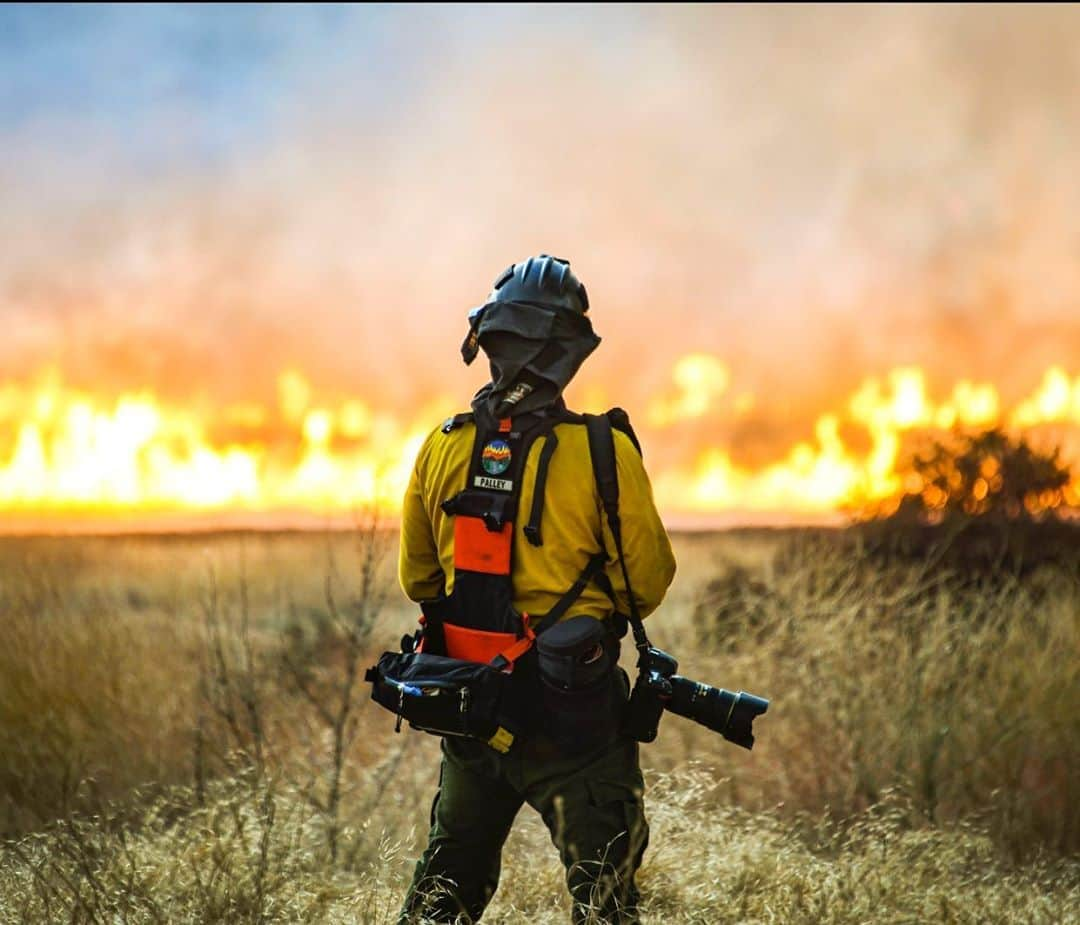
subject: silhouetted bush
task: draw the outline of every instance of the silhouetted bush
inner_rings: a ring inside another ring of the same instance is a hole
[[[932,523],[956,517],[984,517],[1012,521],[1054,517],[1068,507],[1066,492],[1071,480],[1069,469],[1061,462],[1059,449],[1043,452],[1032,447],[1024,437],[1013,438],[999,428],[972,435],[960,435],[949,441],[933,440],[927,451],[915,455],[911,464],[912,473],[917,476],[920,488],[903,496],[895,517]]]
[[[1047,452],[1034,448],[1025,437],[1013,437],[998,428],[976,434],[958,435],[947,441],[933,440],[926,449],[913,456],[907,477],[914,488],[861,524],[854,534],[874,553],[885,557],[922,558],[965,572],[991,573],[1002,569],[1015,575],[1049,563],[1073,566],[1080,561],[1080,525],[1073,516],[1076,512],[1070,487],[1072,476],[1056,448]]]

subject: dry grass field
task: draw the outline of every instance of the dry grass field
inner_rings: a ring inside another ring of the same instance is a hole
[[[0,922],[121,923],[392,922],[423,838],[437,773],[438,741],[417,732],[393,733],[393,718],[370,703],[359,670],[411,628],[415,615],[393,584],[394,535],[359,533],[254,533],[149,537],[0,539]],[[1059,567],[977,580],[915,563],[884,565],[824,532],[737,531],[676,536],[679,573],[665,606],[649,620],[654,642],[678,655],[685,675],[772,698],[751,753],[680,717],[666,716],[658,742],[644,748],[652,842],[641,877],[646,921],[660,923],[1080,922],[1080,573]],[[539,820],[525,810],[507,846],[503,881],[485,922],[563,922],[569,915],[557,857]]]

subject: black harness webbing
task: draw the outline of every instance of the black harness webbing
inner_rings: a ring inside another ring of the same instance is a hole
[[[551,459],[558,445],[558,439],[554,433],[553,426],[563,419],[572,420],[574,416],[565,414],[552,417],[540,433],[544,440],[539,459],[534,485],[533,496],[529,520],[523,530],[526,539],[534,546],[543,546],[541,528],[547,477]],[[441,429],[443,433],[449,433],[467,423],[474,421],[475,417],[474,412],[464,412],[453,416],[445,421]],[[442,508],[451,514],[461,513],[457,510],[448,510],[445,501]]]
[[[529,520],[523,531],[526,538],[532,546],[543,546],[541,526],[547,477],[551,458],[558,445],[558,440],[553,430],[547,433],[540,455],[534,485],[532,502]]]
[[[628,617],[634,636],[636,648],[642,652],[650,646],[640,615],[636,598],[633,592],[623,550],[619,504],[619,491],[612,426],[612,422],[607,415],[588,415],[583,415],[587,430],[590,451],[597,487],[614,541],[626,589],[630,612]]]
[[[590,581],[596,579],[602,572],[606,559],[606,553],[600,552],[592,556],[588,563],[572,586],[559,599],[532,631],[532,637],[538,636],[556,624],[567,612],[580,596]],[[490,662],[495,667],[502,669],[508,664],[508,659],[501,654]]]
[[[612,423],[626,433],[639,453],[640,447],[624,410],[616,408],[603,415],[559,415],[542,424],[536,437],[544,439],[535,480],[529,521],[522,531],[533,546],[542,546],[541,528],[545,490],[550,462],[558,443],[553,426],[561,420],[576,420],[585,423],[595,481],[614,541],[627,593],[629,608],[628,621],[633,631],[636,646],[640,651],[650,646],[632,587],[623,549],[619,503],[619,491]],[[614,601],[614,591],[604,569],[608,554],[602,550],[592,556],[574,583],[545,615],[533,631],[537,635],[555,625],[578,599],[592,580]],[[498,530],[506,520],[513,518],[512,503],[507,497],[504,510],[492,510],[488,501],[485,511],[473,510],[464,492],[443,502],[442,507],[448,514],[482,516],[489,529]],[[448,419],[442,429],[445,434],[475,419],[472,412],[465,412]]]
[[[593,555],[572,586],[556,603],[547,613],[534,630],[537,635],[548,629],[560,620],[581,595],[588,584],[601,572],[606,561],[606,554],[601,552]]]

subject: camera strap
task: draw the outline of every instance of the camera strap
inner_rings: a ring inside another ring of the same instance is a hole
[[[626,589],[630,613],[628,617],[638,651],[643,652],[651,646],[645,631],[631,583],[624,555],[619,510],[619,490],[611,415],[618,415],[620,420],[627,419],[622,409],[613,409],[608,414],[598,415],[584,414],[594,475],[600,497],[614,541]],[[634,446],[641,450],[631,432],[630,436]]]

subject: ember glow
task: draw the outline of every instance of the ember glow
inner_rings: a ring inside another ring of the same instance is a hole
[[[31,382],[8,382],[0,388],[0,512],[52,522],[88,515],[185,513],[256,514],[270,518],[300,512],[327,514],[373,510],[395,513],[418,447],[435,422],[457,409],[450,397],[433,398],[412,422],[399,419],[356,396],[322,401],[302,373],[290,369],[279,376],[277,403],[244,402],[201,413],[166,402],[148,391],[132,391],[108,399],[65,386],[58,372],[48,370]],[[1055,366],[1015,408],[1003,408],[994,385],[961,380],[939,400],[929,394],[923,372],[909,366],[866,381],[851,395],[819,416],[807,436],[773,461],[754,468],[734,462],[731,448],[711,442],[707,427],[686,461],[663,462],[653,473],[658,501],[668,514],[769,513],[794,517],[829,514],[919,489],[900,470],[905,439],[913,434],[1001,425],[1021,432],[1051,426],[1064,433],[1080,429],[1080,379]],[[646,447],[665,442],[672,429],[718,414],[715,401],[729,386],[727,368],[719,357],[693,353],[676,362],[671,372],[671,395],[654,398],[640,430]],[[747,392],[725,413],[748,414]],[[1080,502],[1080,483],[1073,483],[1066,497]]]

